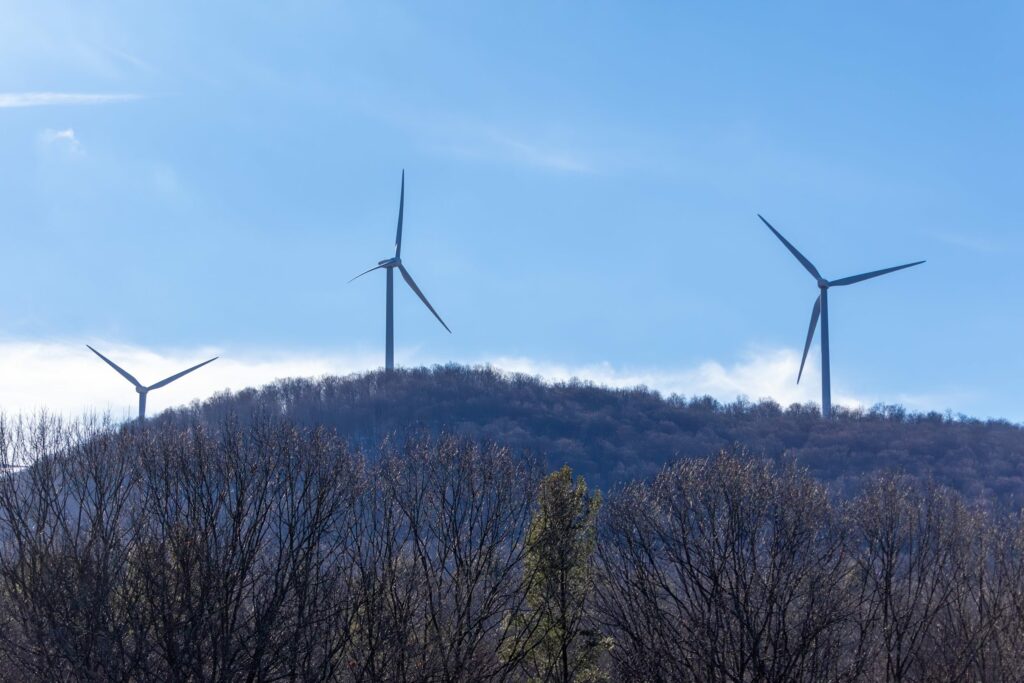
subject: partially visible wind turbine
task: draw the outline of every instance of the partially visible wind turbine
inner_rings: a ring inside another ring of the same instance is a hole
[[[141,421],[145,419],[146,399],[149,391],[161,388],[205,365],[212,362],[219,357],[215,357],[162,380],[150,386],[143,386],[136,378],[92,347],[87,344],[87,347],[126,379],[133,384],[139,396],[139,410],[138,419]]]
[[[792,245],[759,213],[758,216],[765,224],[816,280],[820,291],[812,309],[811,318],[797,380],[799,383],[819,317],[821,318],[822,389],[822,415],[827,418],[831,416],[830,372],[828,313],[828,300],[827,295],[829,287],[849,285],[924,263],[924,260],[830,281],[823,278],[815,266]]]
[[[393,305],[394,293],[394,276],[393,271],[397,268],[408,285],[450,334],[451,331],[424,295],[402,263],[401,258],[402,235],[404,204],[404,169],[402,175],[400,200],[394,257],[379,261],[378,265],[354,277],[350,282],[378,269],[386,269],[386,348],[385,369],[390,372],[394,367],[394,309]]]

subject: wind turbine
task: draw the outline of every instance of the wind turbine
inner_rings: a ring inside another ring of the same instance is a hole
[[[146,399],[149,391],[161,388],[205,365],[212,362],[219,357],[215,357],[162,380],[150,386],[143,386],[136,378],[92,347],[87,345],[89,349],[126,379],[133,384],[139,396],[139,412],[138,417],[139,421],[145,420]]]
[[[830,287],[851,285],[866,280],[921,264],[926,261],[920,261],[847,277],[832,281],[823,278],[815,266],[792,245],[760,214],[757,215],[765,224],[816,280],[819,288],[819,295],[812,308],[811,318],[804,349],[797,381],[799,383],[820,314],[821,322],[822,393],[822,413],[825,418],[831,417],[830,368],[828,314],[828,291]]]
[[[402,234],[404,206],[404,170],[403,168],[395,248],[395,257],[379,261],[378,265],[354,277],[350,282],[378,269],[385,269],[387,277],[386,282],[386,349],[385,368],[387,372],[394,369],[394,312],[393,308],[394,290],[394,270],[397,268],[408,285],[448,332],[452,332],[421,291],[401,261]]]

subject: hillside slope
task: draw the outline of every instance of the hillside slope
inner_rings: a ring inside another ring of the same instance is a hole
[[[771,401],[722,404],[708,397],[664,397],[645,388],[609,389],[582,382],[548,384],[535,377],[505,374],[491,369],[451,365],[397,371],[388,378],[381,371],[345,377],[282,380],[262,388],[222,394],[186,409],[166,412],[159,420],[193,420],[216,423],[231,415],[243,419],[257,411],[269,411],[305,425],[321,425],[335,429],[357,445],[370,449],[388,434],[416,429],[445,430],[478,438],[490,439],[543,456],[552,467],[567,463],[594,484],[606,489],[624,481],[649,477],[674,458],[705,456],[738,443],[752,454],[773,459],[790,456],[842,493],[852,493],[865,475],[890,469],[937,480],[974,500],[988,500],[1016,506],[1024,496],[1024,428],[1004,421],[984,421],[938,414],[910,414],[892,405],[861,412],[838,409],[834,421],[823,422],[812,405],[782,407]]]

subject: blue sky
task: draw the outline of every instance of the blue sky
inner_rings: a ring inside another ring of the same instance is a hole
[[[1024,420],[1021,304],[1024,75],[1023,8],[1017,3],[862,3],[842,9],[819,4],[458,3],[0,2],[0,199],[4,245],[0,283],[0,408],[129,409],[135,394],[82,346],[88,341],[156,379],[217,352],[223,359],[149,401],[153,409],[293,373],[347,372],[383,364],[383,274],[345,283],[392,250],[401,169],[408,173],[403,260],[455,334],[448,335],[403,285],[395,299],[399,363],[487,362],[557,378],[577,374],[612,384],[646,383],[667,391],[817,401],[817,363],[799,388],[794,377],[816,287],[811,279],[755,217],[761,212],[831,278],[922,259],[924,266],[840,290],[830,296],[833,385],[839,403],[903,402],[911,407]]]

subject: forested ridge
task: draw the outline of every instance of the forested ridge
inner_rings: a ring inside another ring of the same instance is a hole
[[[967,499],[1016,507],[1024,497],[1024,429],[1009,422],[935,413],[917,414],[892,405],[852,411],[837,407],[832,421],[822,421],[815,404],[782,406],[770,401],[721,403],[709,397],[663,396],[647,388],[611,389],[584,382],[547,383],[536,377],[498,372],[492,368],[451,365],[395,371],[390,377],[380,372],[315,379],[286,379],[264,387],[223,394],[189,408],[167,412],[158,420],[215,424],[230,416],[241,420],[260,412],[289,418],[298,424],[327,426],[357,445],[372,450],[385,436],[414,430],[446,431],[478,439],[487,439],[543,458],[552,469],[566,463],[602,490],[652,476],[674,459],[704,457],[739,444],[755,456],[776,461],[790,457],[837,493],[853,495],[869,475],[892,472],[935,481],[961,492]]]
[[[880,408],[821,420],[813,407],[663,397],[645,389],[611,390],[581,383],[553,384],[484,368],[446,367],[283,382],[211,399],[140,423],[0,415],[0,681],[316,681],[333,682],[610,681],[732,683],[971,681],[1024,681],[1024,517],[1014,501],[1020,485],[1016,455],[1023,433],[1016,425]]]

